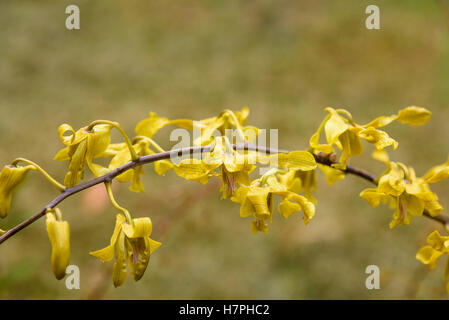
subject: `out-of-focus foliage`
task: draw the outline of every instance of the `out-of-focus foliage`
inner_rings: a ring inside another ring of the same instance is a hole
[[[298,1],[173,1],[78,1],[81,12],[81,31],[65,30],[65,7],[72,2],[30,1],[0,2],[0,146],[0,163],[8,163],[17,155],[26,155],[59,177],[65,176],[66,164],[54,162],[48,155],[58,152],[56,128],[59,123],[69,122],[78,127],[100,117],[118,121],[130,134],[137,119],[145,117],[150,110],[173,119],[183,117],[197,119],[217,113],[225,107],[249,105],[252,111],[250,122],[260,128],[280,128],[279,145],[286,149],[304,149],[323,116],[323,107],[346,108],[364,124],[379,114],[391,114],[408,105],[418,105],[430,109],[434,116],[427,126],[412,129],[392,123],[388,130],[401,145],[390,154],[391,160],[411,164],[421,177],[430,166],[444,162],[449,152],[447,144],[449,109],[449,26],[437,1],[379,1],[382,31],[367,30],[364,25],[366,1],[349,4],[329,0],[305,3]],[[435,222],[418,219],[408,228],[387,229],[392,215],[388,208],[373,209],[356,195],[367,183],[351,177],[339,182],[339,188],[329,188],[322,175],[317,175],[319,188],[315,195],[320,201],[314,223],[307,225],[278,217],[269,234],[251,235],[238,214],[238,205],[220,200],[219,183],[204,187],[194,182],[183,182],[170,173],[164,179],[153,174],[145,175],[146,196],[130,194],[126,187],[115,185],[117,197],[138,216],[152,216],[154,237],[164,243],[164,248],[152,258],[150,269],[138,283],[126,283],[118,290],[111,289],[109,271],[85,251],[103,246],[114,227],[114,209],[109,207],[102,187],[68,200],[63,204],[64,219],[71,222],[71,262],[81,269],[81,290],[70,291],[50,273],[50,249],[43,219],[0,246],[0,298],[296,298],[447,298],[440,276],[445,265],[438,265],[439,272],[428,273],[427,268],[413,258],[418,248],[424,244],[423,235],[435,230]],[[4,230],[33,214],[55,195],[54,190],[37,179],[30,180],[14,200],[15,213],[4,220]],[[365,288],[365,267],[371,264],[379,265],[381,272],[381,290],[370,291]],[[350,162],[380,174],[385,167],[368,159],[353,158]],[[444,208],[449,206],[447,181],[432,186]],[[161,136],[170,129],[162,128]]]

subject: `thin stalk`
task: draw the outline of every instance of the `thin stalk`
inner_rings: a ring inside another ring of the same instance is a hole
[[[48,182],[49,182],[61,192],[62,192],[66,189],[64,185],[63,185],[57,181],[46,171],[34,162],[30,160],[23,158],[18,158],[14,160],[13,160],[11,164],[11,165],[15,166],[20,162],[26,163],[26,164],[34,166],[36,170],[44,176]]]

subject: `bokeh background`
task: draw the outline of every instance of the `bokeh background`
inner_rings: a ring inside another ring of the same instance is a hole
[[[328,106],[349,109],[358,122],[364,123],[379,115],[393,113],[406,106],[417,105],[429,108],[434,116],[426,126],[414,128],[392,123],[386,130],[401,143],[391,158],[414,166],[420,176],[431,166],[445,161],[449,152],[449,36],[448,1],[389,1],[289,1],[285,0],[221,1],[191,0],[161,1],[74,0],[8,1],[0,1],[0,162],[5,164],[20,155],[38,162],[57,177],[63,178],[68,164],[52,161],[53,156],[61,147],[57,134],[58,125],[67,122],[78,128],[96,119],[117,120],[129,134],[133,134],[135,124],[151,111],[167,117],[199,119],[215,115],[225,108],[238,108],[247,105],[251,108],[249,123],[262,128],[279,128],[279,143],[282,148],[307,148],[308,141],[325,114],[323,109]],[[386,206],[374,210],[357,195],[369,184],[351,176],[331,187],[319,176],[317,215],[307,227],[297,215],[286,220],[276,215],[269,234],[251,235],[248,220],[240,219],[238,205],[220,199],[218,180],[206,186],[181,180],[172,174],[160,178],[148,166],[144,181],[147,190],[144,195],[132,194],[124,184],[116,189],[118,200],[137,216],[151,216],[154,226],[153,237],[164,244],[153,256],[144,278],[135,284],[130,278],[122,288],[114,289],[111,279],[112,263],[104,264],[89,255],[89,251],[104,247],[108,243],[114,224],[115,211],[108,205],[102,187],[74,196],[60,206],[71,226],[72,262],[81,269],[81,289],[68,291],[62,281],[55,281],[50,268],[50,247],[43,218],[0,246],[0,299],[7,299],[305,299],[447,299],[443,278],[444,261],[439,261],[437,270],[430,272],[414,258],[429,233],[440,226],[423,218],[415,218],[410,227],[388,228],[392,213]],[[55,192],[39,175],[32,175],[16,195],[12,212],[0,224],[0,228],[7,229],[34,213],[55,196]],[[81,30],[68,32],[65,27],[65,7],[77,3],[81,12]],[[371,264],[379,265],[381,272],[381,290],[365,289],[365,267]],[[381,30],[366,30],[365,7],[376,3],[381,9]],[[366,156],[352,159],[352,163],[380,174],[384,167],[370,159],[368,146]],[[433,186],[445,207],[449,207],[449,184],[445,182]],[[167,148],[169,129],[163,129],[155,138]]]

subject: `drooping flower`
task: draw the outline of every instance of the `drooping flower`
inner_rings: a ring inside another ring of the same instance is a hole
[[[378,180],[378,184],[377,188],[368,188],[361,192],[360,196],[368,202],[373,207],[377,207],[381,202],[386,203],[390,203],[390,207],[396,209],[389,227],[391,228],[401,224],[409,225],[413,216],[421,216],[425,209],[432,217],[440,214],[443,208],[439,202],[436,194],[431,191],[429,186],[423,178],[416,177],[414,169],[399,162],[390,162],[386,153],[377,152],[375,157],[384,161],[387,166],[387,170]]]
[[[57,280],[63,279],[66,273],[66,269],[69,264],[70,258],[70,234],[69,225],[67,221],[63,221],[59,210],[55,209],[54,211],[50,211],[46,213],[46,223],[48,236],[51,244],[52,249],[51,258],[51,262],[52,270]]]
[[[286,186],[287,190],[296,193],[303,192],[305,197],[310,201],[316,204],[316,199],[312,193],[317,189],[316,174],[316,170],[310,170],[306,171],[300,170],[289,170],[284,174],[279,176],[280,181]]]
[[[121,286],[125,281],[128,273],[127,266],[134,280],[137,281],[143,276],[149,262],[151,254],[161,245],[161,243],[151,239],[150,236],[152,232],[152,224],[150,218],[136,218],[129,224],[123,214],[117,214],[115,228],[109,246],[97,251],[89,253],[102,261],[107,262],[111,260],[115,257],[115,261],[113,265],[113,283],[115,287]]]
[[[286,186],[278,181],[277,177],[273,174],[268,173],[260,179],[255,179],[250,186],[241,186],[235,193],[231,200],[240,204],[240,216],[244,218],[246,217],[253,216],[254,220],[251,225],[251,229],[254,234],[260,231],[268,234],[268,221],[272,222],[272,217],[274,206],[274,195],[279,196],[282,200],[278,206],[278,210],[281,215],[286,218],[299,211],[304,210],[304,221],[306,225],[315,214],[315,207],[313,203],[303,196],[287,190]]]
[[[434,231],[428,236],[427,241],[428,245],[424,246],[420,248],[416,255],[416,259],[429,266],[430,269],[435,269],[438,258],[444,254],[449,256],[449,236],[441,236],[438,231]],[[449,258],[448,258],[445,269],[444,275],[444,279],[446,282],[449,278]],[[447,292],[449,293],[449,282],[447,282],[446,287]]]
[[[425,124],[431,118],[431,112],[421,107],[412,106],[401,110],[397,114],[389,116],[382,116],[377,118],[365,125],[359,125],[354,122],[351,115],[347,110],[341,109],[326,108],[328,114],[319,127],[317,131],[310,139],[310,145],[316,152],[321,151],[329,154],[334,151],[334,146],[342,150],[339,161],[339,165],[344,169],[350,157],[361,155],[363,151],[362,139],[374,145],[377,150],[382,150],[391,145],[395,150],[399,144],[385,132],[378,129],[387,125],[396,120],[404,124],[416,126]],[[326,144],[320,144],[320,135],[324,132],[326,139]]]
[[[107,124],[100,124],[93,127],[91,131],[86,131],[87,127],[82,128],[75,132],[71,126],[67,124],[63,124],[58,129],[59,136],[62,143],[66,145],[67,147],[59,151],[53,159],[61,161],[69,161],[69,172],[65,175],[64,185],[67,187],[74,187],[83,178],[85,163],[96,176],[100,176],[107,173],[108,169],[91,161],[96,158],[102,156],[107,149],[110,143],[110,133],[112,126]]]
[[[13,192],[16,188],[25,178],[29,170],[33,170],[37,169],[32,165],[28,165],[23,167],[13,166],[8,165],[3,167],[0,173],[0,218],[5,218],[8,214],[10,210]]]

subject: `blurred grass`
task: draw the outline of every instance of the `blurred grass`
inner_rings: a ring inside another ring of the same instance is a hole
[[[345,2],[321,1],[171,1],[41,1],[0,1],[0,161],[5,164],[17,156],[29,157],[62,178],[67,164],[53,161],[53,156],[61,147],[57,137],[57,126],[65,121],[77,128],[101,117],[116,120],[131,134],[136,123],[151,111],[168,117],[200,119],[214,115],[225,107],[238,108],[245,105],[251,106],[250,123],[263,128],[280,128],[279,140],[281,148],[306,148],[308,140],[324,116],[323,107],[345,107],[362,123],[378,115],[393,113],[407,105],[420,105],[430,109],[435,115],[426,127],[412,128],[394,124],[387,130],[401,143],[393,158],[415,166],[419,175],[432,165],[445,161],[449,150],[447,142],[449,111],[449,26],[437,1],[376,1],[381,11],[381,31],[369,31],[364,28],[365,10],[370,1]],[[207,186],[182,181],[171,175],[157,177],[148,166],[145,195],[134,195],[122,186],[116,197],[137,216],[150,215],[154,221],[154,238],[163,242],[163,247],[155,254],[143,279],[135,284],[129,279],[121,289],[114,289],[110,278],[112,265],[96,261],[88,252],[103,247],[108,241],[113,228],[115,211],[108,207],[101,213],[91,213],[82,194],[67,200],[61,207],[72,229],[72,262],[81,268],[81,291],[70,291],[52,277],[50,265],[50,250],[43,219],[0,246],[0,298],[100,299],[105,298],[143,299],[220,298],[292,299],[333,298],[447,298],[442,280],[442,260],[435,271],[429,273],[414,257],[429,232],[438,226],[424,219],[414,219],[412,226],[388,230],[388,224],[392,214],[387,208],[372,209],[356,195],[368,184],[351,177],[330,188],[321,176],[317,217],[305,228],[298,216],[286,220],[276,217],[268,235],[253,236],[249,230],[249,222],[240,218],[235,204],[219,200],[218,183]],[[33,176],[17,195],[10,216],[1,222],[1,228],[7,228],[31,215],[56,195],[38,176]],[[67,31],[64,26],[66,5],[78,4],[81,11],[81,31]],[[372,263],[381,268],[381,290],[371,291],[365,289],[365,267]],[[366,157],[354,159],[352,163],[379,173],[383,167]],[[449,203],[447,182],[433,186],[446,208]],[[164,130],[156,137],[164,144],[170,131]]]

